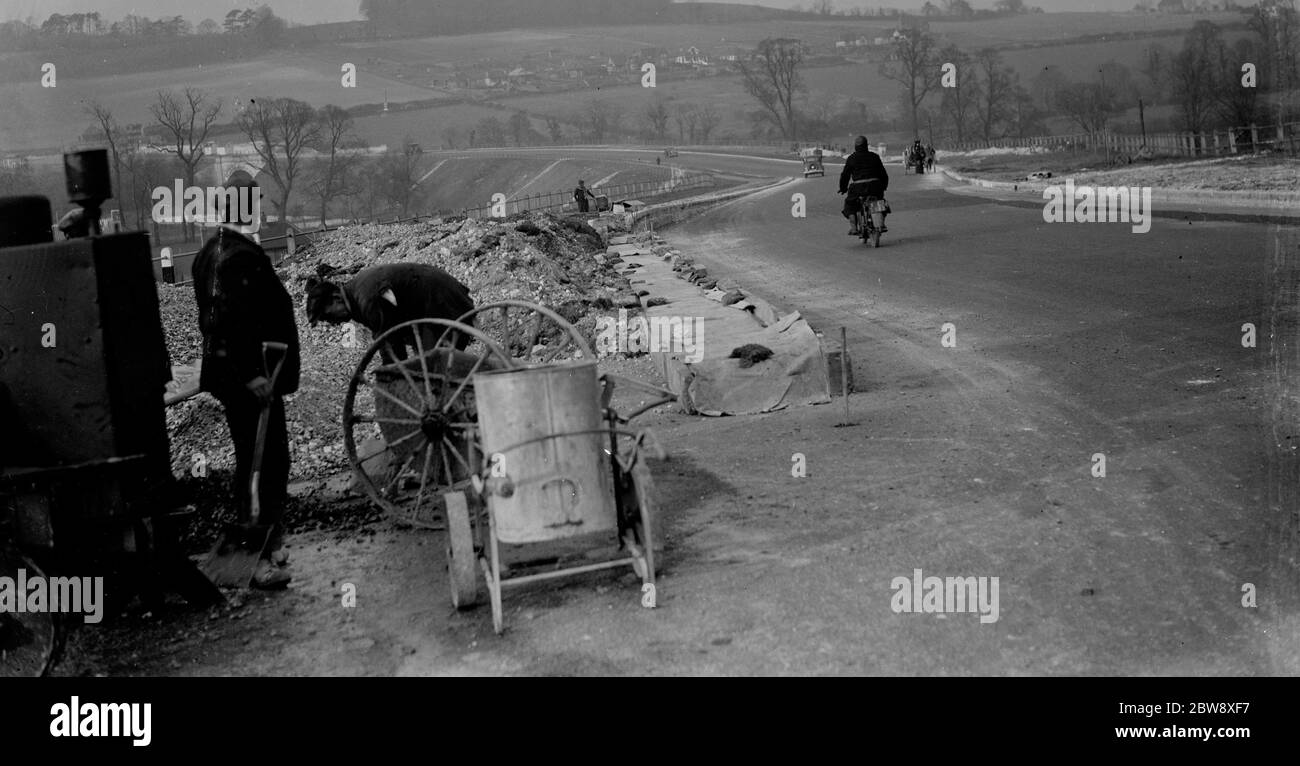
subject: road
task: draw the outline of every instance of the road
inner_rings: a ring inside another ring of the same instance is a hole
[[[892,174],[890,231],[877,251],[846,235],[832,165],[826,178],[795,181],[759,198],[732,203],[671,231],[717,276],[731,277],[784,308],[797,309],[829,336],[846,326],[857,375],[854,438],[827,431],[828,461],[858,484],[859,514],[849,534],[891,563],[872,567],[876,602],[892,575],[1001,575],[1002,627],[971,633],[914,614],[904,642],[896,632],[878,638],[934,663],[884,662],[884,672],[1035,672],[1208,673],[1297,672],[1293,592],[1295,481],[1295,331],[1296,232],[1289,227],[1157,219],[1148,234],[1134,234],[1127,224],[1045,224],[1040,210],[962,193],[941,176]],[[772,163],[698,158],[735,169],[771,168]],[[807,195],[807,217],[793,218],[791,195]],[[1258,330],[1256,348],[1242,347],[1246,322]],[[955,348],[940,343],[947,322],[955,332]],[[1270,607],[1278,629],[1264,628],[1260,613]],[[1261,607],[1242,606],[1252,585]],[[1105,477],[1097,476],[1098,454],[1105,456]]]

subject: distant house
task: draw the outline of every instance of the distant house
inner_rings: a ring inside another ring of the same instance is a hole
[[[1157,7],[1157,11],[1163,13],[1185,13],[1187,9],[1184,5],[1183,0],[1159,0]]]
[[[702,54],[699,48],[695,46],[691,46],[683,50],[679,50],[678,55],[674,58],[674,62],[680,65],[684,65],[700,67],[709,65],[708,58]]]

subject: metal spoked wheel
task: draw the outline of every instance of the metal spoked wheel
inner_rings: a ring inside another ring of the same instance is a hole
[[[39,677],[47,673],[54,659],[59,643],[60,635],[57,615],[48,611],[28,612],[12,612],[0,610],[0,677]],[[25,570],[28,579],[44,578],[42,571],[31,561],[8,545],[0,544],[0,576],[16,579],[19,570]]]
[[[519,300],[506,300],[479,306],[458,318],[461,323],[471,319],[475,328],[489,336],[519,365],[541,364],[578,358],[595,359],[590,345],[573,324],[554,311],[539,305]]]
[[[630,472],[638,507],[638,515],[629,544],[630,552],[634,558],[634,570],[642,579],[643,583],[654,584],[656,572],[654,560],[655,535],[654,520],[657,509],[655,509],[653,484],[649,470],[644,460],[637,459]]]
[[[513,368],[518,364],[483,332],[461,323],[440,319],[420,319],[398,325],[378,337],[362,357],[350,381],[343,409],[344,445],[355,475],[373,502],[399,522],[431,529],[444,528],[433,517],[442,501],[441,492],[466,484],[482,460],[472,379],[476,372]],[[401,359],[407,344],[414,348],[414,356]],[[464,350],[456,349],[458,338]]]

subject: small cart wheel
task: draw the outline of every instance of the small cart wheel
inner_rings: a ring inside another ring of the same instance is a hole
[[[447,551],[448,573],[453,607],[460,611],[476,605],[478,592],[477,581],[477,565],[474,547],[474,535],[471,523],[469,507],[465,494],[461,492],[445,492],[444,496],[448,538]]]
[[[649,469],[644,459],[639,456],[631,471],[631,474],[635,488],[640,514],[635,530],[640,542],[641,551],[634,551],[639,564],[634,567],[644,583],[654,584],[656,573],[654,555],[654,537],[656,509],[653,498],[653,484]]]
[[[57,615],[46,610],[31,612],[15,612],[0,611],[0,677],[33,677],[44,676],[52,665],[60,643],[61,631]],[[30,578],[44,578],[44,574],[36,565],[13,548],[0,545],[0,574],[15,579],[17,574],[25,568]]]

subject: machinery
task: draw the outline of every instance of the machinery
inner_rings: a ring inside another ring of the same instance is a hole
[[[49,201],[39,196],[0,199],[0,577],[33,576],[104,577],[104,599],[119,608],[136,595],[160,604],[165,582],[192,601],[208,602],[221,597],[172,543],[172,521],[168,500],[172,481],[163,401],[164,387],[171,376],[146,232],[98,235],[99,205],[110,196],[106,151],[95,150],[64,155],[69,198],[83,206],[86,236],[54,242]],[[58,625],[53,614],[0,614],[0,675],[45,671],[53,654]]]

